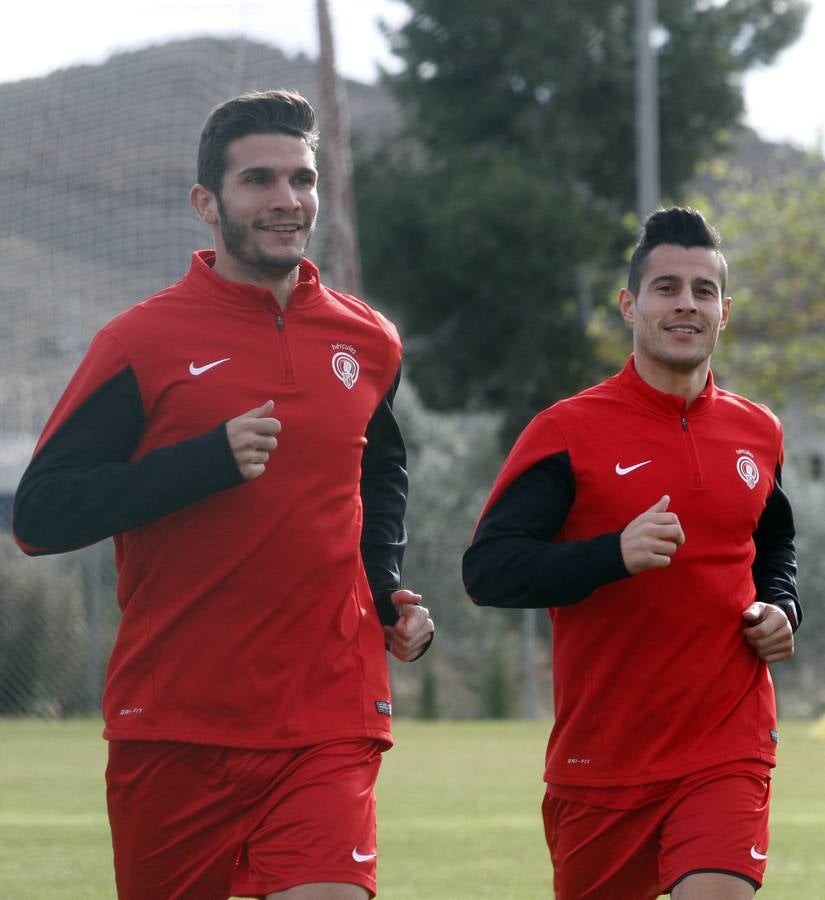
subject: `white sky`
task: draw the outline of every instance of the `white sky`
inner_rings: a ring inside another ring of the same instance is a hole
[[[48,0],[30,3],[15,1],[0,30],[0,82],[40,76],[75,63],[99,63],[113,52],[195,35],[243,35],[273,44],[290,54],[301,50],[314,57],[317,53],[315,0],[208,0],[168,3],[151,0]],[[746,120],[764,139],[789,142],[807,149],[825,149],[825,103],[816,84],[825,84],[825,0],[811,0],[811,9],[802,39],[783,53],[773,66],[749,74],[745,80]],[[374,81],[376,60],[391,68],[394,61],[376,24],[380,16],[396,27],[406,19],[408,8],[398,0],[329,0],[335,36],[338,67],[344,75],[363,81]]]

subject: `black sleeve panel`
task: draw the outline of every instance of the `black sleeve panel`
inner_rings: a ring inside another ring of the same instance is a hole
[[[623,563],[620,547],[620,532],[603,534],[586,541],[548,543],[562,528],[575,497],[575,486],[568,452],[561,452],[541,460],[514,480],[481,519],[471,546],[463,556],[463,576],[467,592],[479,605],[509,608],[543,608],[575,604],[584,599],[600,586],[629,575]]]
[[[753,538],[756,550],[752,571],[758,600],[779,606],[787,614],[794,632],[802,622],[802,609],[798,596],[796,581],[797,564],[794,541],[795,529],[790,503],[781,486],[781,467],[777,464],[774,490],[768,498]]]
[[[363,525],[361,543],[361,551],[367,575],[381,623],[387,625],[395,624],[398,617],[389,595],[399,587],[406,536],[404,521],[408,489],[405,445],[391,406],[400,381],[400,368],[391,389],[383,399],[370,420],[365,433],[367,442],[363,455],[360,488],[363,506]]]
[[[66,552],[141,526],[218,491],[244,482],[227,441],[225,423],[201,436],[150,452],[135,462],[129,461],[141,438],[144,422],[143,408],[136,377],[128,366],[89,395],[51,436],[29,464],[15,494],[13,519],[15,536],[30,554]]]

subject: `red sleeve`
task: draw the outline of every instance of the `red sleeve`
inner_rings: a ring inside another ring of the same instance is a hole
[[[545,411],[536,415],[517,439],[505,461],[494,483],[489,496],[479,517],[479,521],[513,481],[541,460],[567,449],[563,434],[548,413]]]
[[[94,338],[82,362],[67,386],[47,422],[34,450],[35,458],[43,447],[72,414],[78,408],[97,390],[128,368],[129,364],[117,343],[105,331],[101,331]]]
[[[141,526],[211,494],[243,482],[228,443],[224,424],[192,439],[155,449],[138,460],[132,460],[144,429],[144,413],[137,377],[113,339],[104,333],[97,336],[48,421],[14,497],[13,534],[20,548],[30,554],[66,552]]]

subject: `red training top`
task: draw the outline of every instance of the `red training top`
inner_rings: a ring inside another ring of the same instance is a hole
[[[30,553],[65,551],[114,533],[122,619],[109,666],[103,701],[107,739],[171,740],[253,748],[291,747],[349,736],[371,736],[390,744],[390,692],[383,634],[362,558],[371,543],[386,544],[389,555],[376,561],[373,589],[398,587],[396,551],[403,546],[403,512],[406,489],[403,447],[389,408],[401,359],[400,343],[394,326],[359,300],[324,288],[312,263],[301,263],[300,279],[284,312],[268,290],[222,279],[212,270],[213,252],[198,251],[184,279],[118,316],[98,334],[50,419],[16,497],[14,518],[17,541]],[[244,482],[228,444],[224,422],[273,398],[282,430],[263,476]],[[372,504],[372,525],[362,532],[364,506]]]
[[[715,387],[712,376],[701,395],[686,409],[684,399],[657,391],[638,378],[631,359],[620,374],[538,414],[517,440],[495,483],[464,565],[469,594],[484,605],[552,607],[555,722],[548,746],[545,779],[552,784],[600,787],[653,783],[739,759],[775,765],[776,721],[774,693],[768,668],[744,639],[742,611],[757,597],[753,567],[775,554],[777,575],[764,578],[766,584],[788,585],[787,597],[795,597],[792,521],[778,482],[783,453],[781,424],[767,408]],[[629,576],[620,557],[620,530],[667,493],[687,538],[668,567]],[[556,485],[560,496],[557,522],[543,542],[516,520],[529,508],[543,518],[554,501]],[[534,500],[514,488],[525,473],[534,473],[533,485],[549,486],[547,495]],[[758,599],[785,604],[784,586]],[[511,516],[495,520],[508,490]],[[508,584],[521,579],[517,597],[507,597]],[[789,617],[798,616],[795,600],[788,600]],[[771,528],[764,527],[766,507],[771,506]]]

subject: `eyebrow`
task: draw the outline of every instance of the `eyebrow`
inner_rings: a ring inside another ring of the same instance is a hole
[[[662,274],[650,280],[650,287],[660,283],[680,282],[684,280],[682,277],[674,274]],[[698,276],[690,280],[692,284],[711,287],[717,292],[721,291],[721,285],[712,279]]]
[[[239,171],[237,176],[243,176],[251,174],[264,175],[269,176],[275,174],[276,170],[272,167],[264,166],[249,166]],[[301,166],[292,171],[290,174],[295,175],[317,175],[317,170],[312,167]]]
[[[693,279],[693,285],[696,286],[707,287],[712,289],[714,293],[719,294],[721,293],[721,285],[712,279],[706,278],[700,276]]]

